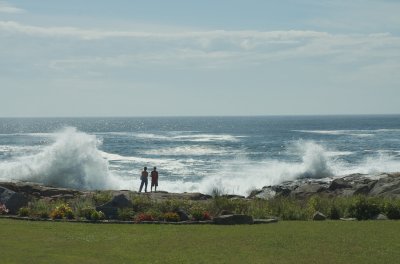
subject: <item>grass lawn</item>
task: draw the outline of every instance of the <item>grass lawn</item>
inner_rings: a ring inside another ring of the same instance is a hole
[[[277,224],[234,226],[194,225],[177,226],[173,225],[143,225],[67,223],[53,222],[35,222],[0,219],[0,263],[400,263],[400,221],[372,221],[350,222],[335,221],[317,222],[284,221]]]

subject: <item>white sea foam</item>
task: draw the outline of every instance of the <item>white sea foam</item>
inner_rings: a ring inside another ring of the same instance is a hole
[[[79,132],[74,128],[67,128],[62,131],[54,134],[56,139],[54,144],[46,147],[38,154],[26,156],[10,161],[0,163],[0,178],[14,180],[26,180],[63,187],[97,189],[113,188],[118,185],[118,179],[116,179],[109,173],[107,160],[103,159],[100,152],[97,147],[102,143],[94,136]]]
[[[188,155],[192,156],[215,155],[219,155],[234,154],[237,152],[236,151],[220,148],[197,145],[195,146],[188,145],[184,145],[186,146],[173,147],[157,149],[151,149],[145,152],[148,154],[152,155],[171,156],[183,156]]]
[[[333,135],[345,135],[357,137],[370,137],[375,136],[375,133],[373,133],[379,131],[377,130],[294,130],[295,132],[310,133],[316,134]]]
[[[156,134],[150,133],[136,133],[138,134],[133,134],[135,137],[140,138],[156,140],[175,141],[201,142],[227,141],[234,142],[239,141],[242,136],[235,136],[227,134],[179,134],[173,133],[165,135]]]
[[[322,178],[353,173],[395,172],[400,170],[400,160],[392,153],[383,152],[372,155],[356,164],[350,164],[338,158],[343,155],[349,155],[353,153],[328,148],[317,142],[300,140],[289,144],[285,149],[296,158],[292,161],[285,161],[272,159],[254,160],[242,154],[235,154],[234,158],[208,161],[194,156],[190,159],[180,159],[164,158],[160,155],[152,154],[158,158],[124,156],[99,150],[102,143],[96,136],[77,131],[75,128],[67,128],[60,132],[53,134],[55,143],[41,148],[38,153],[16,158],[11,161],[4,161],[0,163],[0,178],[10,180],[28,180],[61,187],[68,187],[86,189],[136,189],[139,179],[140,170],[142,166],[158,166],[160,171],[160,190],[179,192],[190,191],[210,192],[214,188],[219,188],[231,193],[246,194],[249,190],[267,185],[271,185],[303,177],[312,178]],[[226,149],[210,149],[199,144],[194,150],[207,152],[208,156],[211,151],[226,151]],[[175,148],[165,148],[166,152],[180,150]],[[194,151],[183,148],[182,153]]]
[[[301,161],[297,162],[292,162],[273,160],[266,160],[258,162],[242,157],[220,165],[220,169],[212,175],[205,176],[200,182],[194,182],[179,180],[175,182],[160,182],[160,188],[166,190],[178,192],[187,191],[198,191],[208,193],[214,188],[219,188],[228,193],[233,193],[245,195],[250,190],[264,186],[278,184],[284,181],[291,181],[303,177],[312,178],[327,179],[331,177],[356,173],[360,173],[371,174],[383,172],[395,172],[400,171],[400,161],[391,156],[381,154],[373,157],[369,157],[357,164],[351,164],[335,159],[325,147],[312,141],[299,141],[289,146],[289,150],[294,152],[301,157]]]

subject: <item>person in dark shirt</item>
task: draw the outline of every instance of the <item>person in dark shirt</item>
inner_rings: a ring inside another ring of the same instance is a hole
[[[144,169],[141,174],[141,183],[139,191],[140,193],[142,190],[144,184],[145,186],[145,192],[147,193],[148,177],[147,167],[144,167]]]

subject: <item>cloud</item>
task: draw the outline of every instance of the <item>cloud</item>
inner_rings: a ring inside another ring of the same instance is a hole
[[[15,7],[4,1],[0,1],[0,13],[8,13],[13,14],[24,13],[25,11],[25,10]]]
[[[0,21],[0,36],[12,38],[19,43],[26,43],[23,50],[15,50],[19,47],[7,46],[7,54],[14,54],[10,61],[16,61],[15,53],[24,61],[24,54],[28,54],[31,59],[52,70],[59,71],[70,71],[76,69],[83,69],[89,71],[96,71],[100,68],[145,67],[149,65],[182,67],[211,68],[223,68],[242,67],[246,65],[256,65],[281,61],[311,59],[315,61],[324,60],[334,64],[349,64],[382,63],[386,60],[393,60],[400,59],[400,37],[386,32],[371,34],[335,34],[319,31],[302,30],[272,31],[238,30],[217,30],[201,31],[187,30],[137,31],[133,30],[115,31],[100,29],[86,29],[75,27],[47,27],[22,24],[14,21]],[[47,46],[43,47],[43,37]],[[34,54],[42,54],[36,58]],[[69,40],[66,45],[65,39]]]
[[[11,21],[0,21],[0,30],[6,31],[14,33],[19,33],[37,36],[52,37],[70,37],[79,38],[85,40],[93,40],[111,38],[148,38],[169,39],[196,38],[201,40],[203,38],[213,39],[222,38],[239,38],[243,39],[250,38],[274,41],[289,41],[296,38],[309,38],[327,36],[328,33],[312,31],[299,31],[295,30],[283,31],[244,31],[227,31],[223,30],[203,31],[162,32],[152,32],[130,31],[113,31],[89,29],[85,29],[73,27],[46,27],[26,25]]]

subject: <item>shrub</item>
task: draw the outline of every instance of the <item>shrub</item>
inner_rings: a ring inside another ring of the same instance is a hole
[[[210,213],[206,211],[203,207],[199,206],[194,206],[196,207],[192,207],[190,213],[191,211],[191,213],[193,220],[198,221],[210,220],[211,218]]]
[[[153,216],[151,214],[147,213],[140,213],[135,217],[135,221],[137,222],[148,221],[153,221],[155,220]]]
[[[69,219],[73,219],[74,217],[74,215],[71,208],[68,204],[64,204],[64,203],[58,206],[57,206],[51,211],[50,216],[53,219],[61,219],[65,217],[65,218]]]
[[[384,212],[390,220],[391,219],[400,219],[400,200],[386,200],[384,204]]]
[[[247,213],[255,218],[268,218],[273,214],[270,207],[269,202],[268,200],[260,199],[254,199],[249,204]]]
[[[170,212],[179,211],[177,210],[189,211],[189,208],[193,205],[188,200],[172,199],[169,199],[158,202],[156,205],[157,210],[163,213]]]
[[[364,196],[358,196],[356,197],[355,197],[350,206],[349,211],[350,216],[353,217],[357,218],[359,220],[365,220],[370,219],[374,216],[380,213],[380,206],[378,202],[377,198],[368,198]]]
[[[179,215],[176,213],[172,212],[168,212],[163,214],[163,219],[168,222],[178,222],[180,219]]]
[[[133,219],[134,217],[134,211],[132,209],[128,208],[120,208],[122,209],[118,209],[118,219],[124,221],[128,221]]]
[[[79,218],[80,217],[83,217],[87,219],[87,220],[91,220],[92,214],[92,213],[96,211],[94,208],[87,207],[85,208],[81,208],[78,213]]]
[[[0,203],[0,215],[3,214],[7,214],[9,211],[4,204]]]
[[[30,209],[27,207],[23,207],[19,209],[18,212],[18,216],[22,217],[26,217],[29,216],[30,213]]]
[[[105,203],[110,201],[113,197],[112,192],[110,191],[96,191],[93,195],[93,200],[96,205],[100,205],[105,204]]]
[[[34,217],[45,218],[49,218],[49,217],[51,210],[51,206],[50,202],[42,199],[37,199],[33,201],[29,204],[30,214],[30,216]]]
[[[136,195],[138,196],[134,196],[131,198],[133,205],[133,210],[136,212],[144,212],[152,208],[154,204],[150,197],[146,196]]]
[[[332,207],[331,207],[329,212],[328,217],[333,220],[337,220],[341,217],[339,209],[336,205],[332,205]]]
[[[93,210],[90,216],[90,220],[96,221],[100,220],[104,220],[105,218],[105,216],[103,212],[101,211],[99,211]]]
[[[73,210],[73,211],[77,217],[85,217],[85,219],[87,215],[85,215],[85,210],[89,209],[93,209],[94,211],[95,204],[94,200],[92,196],[82,196],[80,197],[79,197],[70,201],[69,200],[70,205]]]

